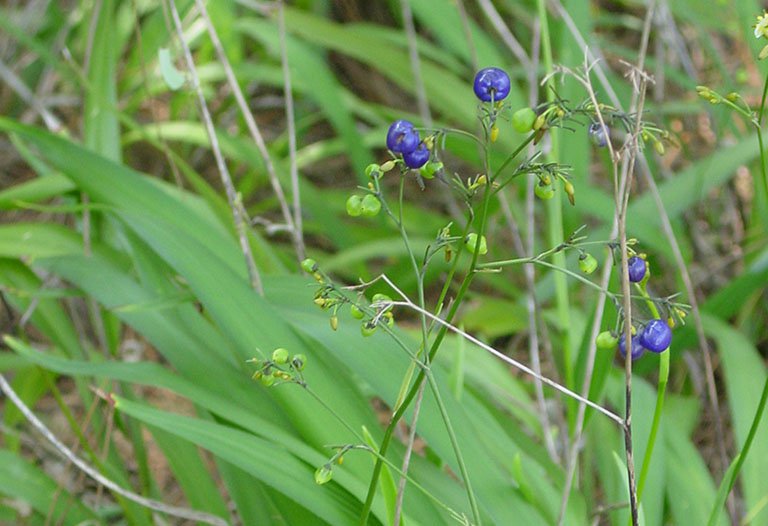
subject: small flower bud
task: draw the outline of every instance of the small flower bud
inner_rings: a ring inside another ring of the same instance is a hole
[[[325,307],[327,301],[326,299],[321,297],[318,297],[314,299],[314,303],[318,306],[322,308]]]
[[[395,166],[395,161],[391,160],[389,160],[382,164],[380,168],[381,172],[385,173],[391,171]]]
[[[665,152],[665,148],[662,142],[657,140],[654,144],[654,148],[656,151],[658,155],[663,156]]]
[[[571,205],[575,205],[575,192],[573,184],[569,181],[565,181],[564,185],[564,189],[568,197],[569,201]]]
[[[332,315],[330,319],[330,325],[332,329],[332,330],[336,331],[338,328],[338,318],[336,315]]]
[[[490,139],[491,143],[495,143],[498,137],[499,133],[499,127],[495,124],[491,127],[490,134]]]
[[[538,116],[535,120],[533,124],[533,130],[537,131],[541,129],[545,125],[546,121],[546,116],[543,114]]]

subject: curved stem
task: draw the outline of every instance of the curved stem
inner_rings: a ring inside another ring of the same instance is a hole
[[[670,353],[668,348],[660,355],[659,376],[656,401],[651,428],[638,480],[637,493],[637,500],[641,500],[651,461],[660,425],[660,421],[663,409],[665,394],[669,375]],[[661,318],[656,305],[651,299],[647,292],[645,284],[636,284],[636,287],[644,298],[651,313],[654,318]]]

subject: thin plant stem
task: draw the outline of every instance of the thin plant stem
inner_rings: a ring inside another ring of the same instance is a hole
[[[668,348],[660,356],[659,376],[657,388],[657,395],[651,428],[638,480],[637,499],[641,501],[644,488],[647,477],[660,424],[664,404],[665,394],[669,375],[670,353]],[[648,295],[645,283],[640,284],[636,284],[636,287],[644,297],[647,305],[651,313],[654,318],[661,318],[656,305]]]
[[[732,468],[727,469],[726,474],[731,476],[724,478],[720,485],[727,484],[727,492],[730,493],[749,453],[757,431],[762,419],[768,399],[768,377],[766,377],[757,409],[744,444],[735,459]],[[719,509],[719,506],[714,506],[709,517],[708,526],[716,526]]]
[[[570,308],[568,286],[564,275],[557,273],[554,277],[557,318],[559,326],[563,328],[561,335],[564,369],[565,385],[571,388],[574,384],[573,357],[573,347],[574,343],[569,330],[570,322]],[[552,44],[549,27],[549,22],[545,0],[537,0],[538,17],[541,28],[541,45],[544,69],[549,74],[554,70]],[[548,202],[547,209],[547,231],[549,242],[553,246],[563,239],[562,199],[553,199]],[[547,156],[550,161],[558,162],[559,156],[559,138],[556,129],[550,129],[549,134],[551,142],[551,149]],[[545,83],[547,102],[554,102],[553,79],[549,76]],[[565,257],[561,252],[554,255],[554,262],[556,266],[565,267]],[[569,401],[568,407],[569,425],[575,416],[573,404]]]
[[[283,80],[283,87],[285,95],[285,107],[288,133],[290,176],[294,217],[292,234],[297,255],[299,262],[305,258],[306,250],[303,235],[303,222],[298,171],[296,129],[293,93],[287,46],[287,33],[285,21],[285,0],[280,0],[278,4],[278,25],[281,65]]]
[[[182,23],[174,0],[167,0],[169,5],[177,36],[183,50],[185,59],[190,75],[193,89],[196,94],[200,108],[201,114],[216,162],[219,174],[226,193],[229,206],[233,215],[236,230],[245,261],[251,286],[259,295],[264,296],[263,287],[260,274],[256,265],[247,236],[246,224],[240,199],[236,191],[225,160],[220,148],[214,125],[206,103],[191,51],[184,37]],[[198,1],[201,13],[207,13],[202,1]],[[214,40],[215,31],[211,31],[212,41]],[[219,60],[226,61],[226,55]],[[204,20],[208,17],[203,15]]]
[[[420,384],[424,379],[426,372],[421,369],[414,383],[393,414],[383,436],[379,450],[380,456],[385,456],[394,433],[394,429],[416,396]],[[474,276],[474,271],[477,264],[478,251],[474,250],[468,271],[463,280],[445,318],[450,321],[454,318]],[[361,512],[359,524],[366,526],[375,494],[382,467],[381,462],[377,460],[370,481],[365,503]],[[485,186],[478,231],[478,245],[484,231],[487,218],[489,200],[491,196],[491,184]],[[438,350],[447,332],[447,328],[442,326],[436,336],[425,359],[431,362]],[[438,310],[447,295],[453,275],[457,267],[461,248],[438,300]],[[533,139],[533,133],[510,155],[509,160],[513,159],[522,152]],[[485,167],[490,179],[490,170],[487,159],[487,148],[484,148],[485,154]],[[465,230],[465,235],[472,223],[471,215]]]
[[[4,375],[0,374],[0,389],[17,408],[29,423],[62,455],[80,470],[105,487],[115,493],[144,507],[181,519],[209,524],[216,526],[227,526],[228,522],[223,518],[204,512],[168,505],[162,502],[146,498],[120,486],[100,473],[94,468],[79,457],[69,448],[58,439],[20,398],[8,382]]]
[[[203,0],[195,0],[197,8],[205,24],[218,59],[224,70],[228,83],[248,129],[264,161],[268,178],[274,193],[279,203],[283,218],[292,237],[297,255],[304,253],[303,246],[292,217],[288,203],[279,180],[271,157],[259,128],[249,108],[214,25],[209,16]],[[179,20],[177,24],[177,31],[185,49],[185,56],[188,47],[184,41],[181,31],[181,24]],[[174,22],[178,19],[178,14],[173,0],[169,0],[172,10]],[[187,60],[190,73],[194,71],[191,55]],[[193,73],[193,83],[199,90],[199,81],[195,80],[197,75]]]
[[[709,344],[704,332],[700,311],[690,275],[685,264],[679,244],[672,229],[670,220],[662,201],[656,184],[650,172],[647,161],[643,152],[638,152],[638,158],[643,169],[641,170],[655,203],[661,222],[664,234],[670,244],[677,268],[681,275],[690,304],[698,341],[703,354],[708,395],[715,423],[715,432],[717,437],[718,451],[723,465],[727,464],[727,458],[721,412],[719,405]],[[579,46],[584,49],[589,61],[600,55],[599,49],[593,46],[589,48],[584,38],[570,15],[559,0],[552,0],[552,4],[566,25]],[[617,94],[610,83],[603,68],[600,63],[596,62],[593,69],[598,80],[614,107],[621,109],[622,105]],[[761,107],[764,107],[765,97],[768,84],[764,88]]]
[[[608,417],[619,425],[623,425],[623,419],[619,416],[607,409],[583,397],[564,386],[544,376],[538,374],[529,367],[486,344],[478,339],[446,321],[424,310],[424,314],[448,330],[460,336],[470,342],[480,347],[510,365],[552,387],[562,393],[589,406]],[[401,295],[405,301],[394,301],[390,303],[393,306],[403,306],[421,313],[420,308],[405,297]],[[383,278],[389,282],[385,275]]]

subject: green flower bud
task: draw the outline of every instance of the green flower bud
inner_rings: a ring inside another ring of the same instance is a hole
[[[336,315],[332,315],[330,319],[330,325],[332,329],[332,330],[336,331],[338,328],[338,318]]]
[[[264,374],[260,379],[261,383],[266,387],[270,387],[274,384],[276,380],[274,376]]]
[[[395,166],[395,161],[391,160],[389,160],[380,166],[381,172],[385,173],[391,171]]]

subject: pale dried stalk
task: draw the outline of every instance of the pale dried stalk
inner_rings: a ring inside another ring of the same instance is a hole
[[[206,129],[222,183],[224,187],[229,205],[232,212],[241,249],[245,258],[250,283],[253,289],[263,296],[264,292],[260,275],[255,263],[248,239],[241,200],[237,194],[225,160],[221,151],[213,122],[204,97],[191,51],[184,37],[182,23],[177,9],[174,0],[167,0],[169,5],[177,36],[182,47],[193,88],[197,96],[202,118]]]
[[[280,183],[271,157],[262,134],[249,108],[215,28],[209,16],[203,0],[196,0],[196,6],[204,22],[219,61],[224,69],[228,84],[234,95],[236,102],[245,121],[250,134],[263,158],[269,180],[280,207],[283,218],[292,237],[297,256],[301,257],[304,253],[304,249],[302,237],[298,231],[289,207],[287,200]]]
[[[79,469],[100,484],[113,492],[149,509],[182,519],[200,522],[216,526],[227,526],[228,522],[222,518],[208,513],[169,505],[162,502],[146,498],[122,487],[104,476],[86,462],[80,458],[57,438],[20,398],[10,385],[4,375],[0,374],[0,389],[5,395],[18,409],[30,424],[48,440],[56,450]]]

